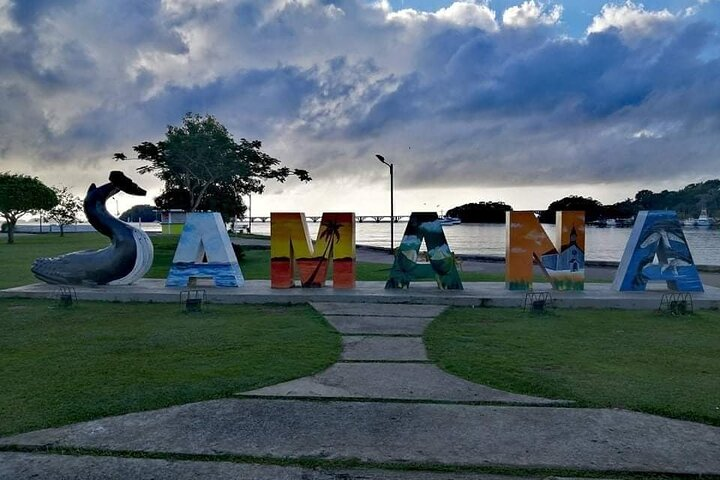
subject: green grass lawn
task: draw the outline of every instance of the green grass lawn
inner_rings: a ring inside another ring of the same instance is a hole
[[[720,425],[720,312],[705,311],[682,317],[675,317],[646,311],[598,310],[557,310],[541,315],[526,313],[516,309],[488,309],[454,308],[444,313],[429,326],[424,337],[430,358],[444,369],[469,380],[512,392],[573,400],[584,406],[624,408]]]
[[[177,304],[144,304],[81,302],[70,308],[55,307],[53,302],[41,300],[2,299],[0,306],[0,436],[107,416],[229,396],[235,393],[316,373],[335,362],[340,352],[340,337],[310,306],[285,306],[209,305],[204,313],[184,314]]]
[[[5,235],[0,236],[0,289],[2,289],[34,283],[38,281],[32,274],[30,270],[33,260],[39,257],[49,257],[78,250],[103,248],[109,244],[109,239],[97,233],[72,233],[61,237],[57,234],[29,235],[16,235],[14,244],[7,244]]]

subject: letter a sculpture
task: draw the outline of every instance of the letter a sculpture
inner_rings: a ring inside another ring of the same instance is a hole
[[[703,286],[682,229],[682,226],[674,211],[640,211],[637,216],[636,220],[613,283],[613,289],[620,291],[645,291],[648,281],[665,281],[669,289],[682,292],[703,292]],[[656,257],[658,262],[652,263]]]
[[[435,279],[440,289],[447,289],[462,290],[463,286],[457,269],[455,255],[450,250],[440,220],[435,212],[413,212],[409,220],[400,245],[395,254],[395,260],[390,272],[390,276],[386,283],[385,289],[402,288],[409,288],[410,282],[418,279],[431,278]],[[424,239],[427,247],[427,262],[419,262],[419,254]]]
[[[220,214],[216,212],[195,212],[188,214],[166,282],[166,287],[187,287],[191,279],[210,278],[217,287],[239,287],[245,282],[229,237]]]

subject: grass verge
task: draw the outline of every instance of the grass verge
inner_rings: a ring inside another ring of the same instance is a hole
[[[474,382],[513,392],[576,401],[582,406],[622,408],[720,425],[720,312],[705,311],[682,317],[668,316],[653,312],[612,310],[558,310],[540,315],[526,313],[516,309],[490,309],[452,308],[436,319],[425,332],[425,339],[429,357],[443,369]]]
[[[0,435],[56,426],[101,417],[229,396],[235,393],[315,373],[335,362],[340,352],[340,336],[309,306],[288,306],[210,305],[205,313],[184,314],[176,304],[132,304],[81,302],[69,309],[56,308],[52,301],[5,299],[0,303]]]

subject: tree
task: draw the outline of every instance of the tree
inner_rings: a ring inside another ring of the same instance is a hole
[[[57,195],[58,204],[46,212],[46,217],[56,222],[60,228],[60,237],[64,236],[64,226],[72,224],[78,221],[78,214],[83,208],[83,201],[78,197],[72,194],[64,185],[62,188],[52,187],[53,192]]]
[[[506,211],[512,211],[512,207],[502,202],[484,202],[470,203],[448,210],[447,216],[460,218],[463,223],[506,223]]]
[[[631,211],[633,215],[642,210],[674,210],[682,217],[696,217],[703,209],[707,209],[710,215],[717,216],[720,209],[720,179],[714,179],[699,183],[690,184],[677,191],[662,190],[659,194],[646,189],[638,191],[634,199],[611,206],[622,206]]]
[[[584,211],[586,222],[591,222],[605,217],[605,208],[602,203],[590,197],[584,197],[572,195],[553,202],[549,205],[547,210],[541,213],[539,219],[543,223],[555,224],[555,213],[558,211]]]
[[[207,190],[197,210],[219,212],[226,223],[231,221],[235,217],[242,218],[247,209],[242,199],[242,192],[231,185],[212,185]],[[157,207],[164,209],[177,209],[190,210],[190,195],[186,190],[177,188],[177,189],[167,189],[159,196],[155,200]]]
[[[236,197],[249,193],[261,193],[264,189],[263,180],[272,179],[283,182],[292,174],[302,181],[311,181],[307,170],[280,167],[280,161],[261,151],[262,143],[258,140],[249,141],[243,138],[238,143],[221,123],[211,115],[202,116],[189,113],[184,116],[182,126],[168,126],[165,139],[156,143],[144,142],[133,147],[139,158],[150,163],[137,169],[141,174],[153,173],[165,183],[164,195],[180,189],[187,194],[187,210],[195,211],[200,209],[210,189],[214,186],[220,189],[233,189]],[[125,154],[117,153],[114,158],[121,160],[126,159]]]
[[[14,232],[16,223],[23,215],[53,208],[58,203],[58,199],[54,191],[36,178],[20,174],[0,173],[0,212],[7,222],[8,244],[14,243]]]
[[[135,205],[121,214],[119,218],[124,221],[129,222],[137,221],[142,222],[153,222],[157,220],[156,208],[151,205],[145,204],[141,205]]]

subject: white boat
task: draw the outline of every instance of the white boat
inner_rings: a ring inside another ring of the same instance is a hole
[[[698,218],[694,220],[694,226],[699,227],[709,227],[714,225],[714,219],[708,216],[706,209],[702,209],[700,214]]]
[[[448,226],[461,224],[461,220],[459,218],[446,216],[442,216],[438,218],[442,226]]]

